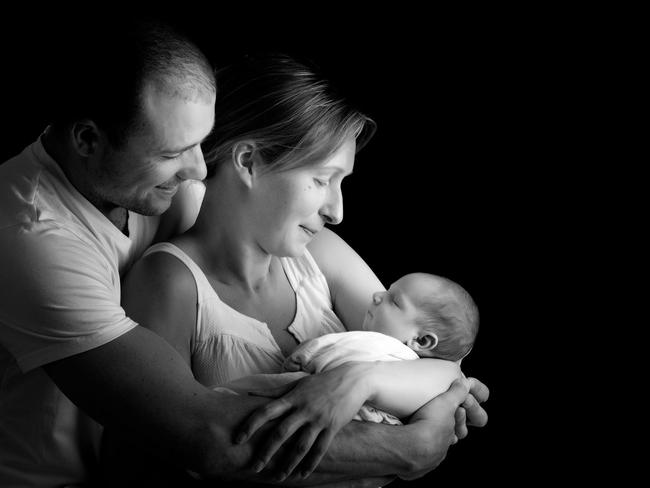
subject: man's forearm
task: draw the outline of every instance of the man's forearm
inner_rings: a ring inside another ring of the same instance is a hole
[[[416,427],[411,425],[395,426],[353,421],[338,433],[329,447],[327,453],[317,468],[307,479],[299,477],[300,465],[295,474],[280,483],[287,485],[314,485],[362,478],[392,476],[410,473],[422,467],[417,464],[423,456],[422,442]],[[263,444],[265,437],[274,429],[275,423],[269,423],[247,442],[241,445],[231,444],[229,448],[228,465],[223,464],[223,456],[208,476],[233,478],[266,483],[279,483],[277,468],[283,457],[291,454],[292,444],[281,447],[267,468],[260,473],[255,473],[251,468],[254,463],[256,450]],[[222,419],[225,437],[232,438],[232,431],[252,410],[251,397],[234,397],[223,399],[228,403],[236,403],[239,407],[224,409],[230,413]]]
[[[315,471],[307,480],[313,481],[321,479],[335,480],[352,479],[381,476],[395,476],[410,472],[414,469],[416,463],[421,455],[421,445],[418,441],[415,427],[407,425],[399,426],[353,421],[339,432],[330,446],[325,456]]]

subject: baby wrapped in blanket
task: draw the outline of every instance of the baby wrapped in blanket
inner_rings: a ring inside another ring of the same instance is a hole
[[[230,390],[243,394],[252,390],[269,388],[286,384],[309,374],[315,374],[329,370],[350,361],[388,361],[411,360],[422,358],[436,358],[441,361],[440,367],[428,386],[436,395],[445,392],[454,380],[462,375],[459,364],[472,348],[478,329],[478,311],[469,294],[457,284],[445,278],[423,273],[412,273],[404,276],[391,285],[388,290],[375,293],[362,325],[363,330],[329,334],[301,343],[286,360],[281,374],[262,374],[245,377],[224,385]],[[396,425],[402,424],[394,414],[381,410],[382,405],[365,404],[354,419]],[[408,409],[409,415],[415,411],[415,406]]]

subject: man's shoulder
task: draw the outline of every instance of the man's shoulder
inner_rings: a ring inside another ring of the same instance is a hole
[[[6,161],[0,165],[0,228],[13,225],[31,219],[34,214],[34,201],[43,168],[33,156],[31,149],[27,147],[21,153]]]

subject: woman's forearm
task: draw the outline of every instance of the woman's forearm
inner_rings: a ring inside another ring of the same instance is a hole
[[[403,361],[375,362],[368,379],[370,384],[371,396],[367,401],[374,406],[402,418],[408,417],[423,405],[434,397],[446,391],[454,380],[462,375],[458,363],[437,359],[422,359]]]

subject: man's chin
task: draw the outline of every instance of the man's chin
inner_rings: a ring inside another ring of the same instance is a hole
[[[130,211],[146,216],[160,216],[170,208],[171,204],[171,200],[163,202],[161,198],[160,201],[152,202],[141,203],[136,205],[132,205],[129,209]]]

